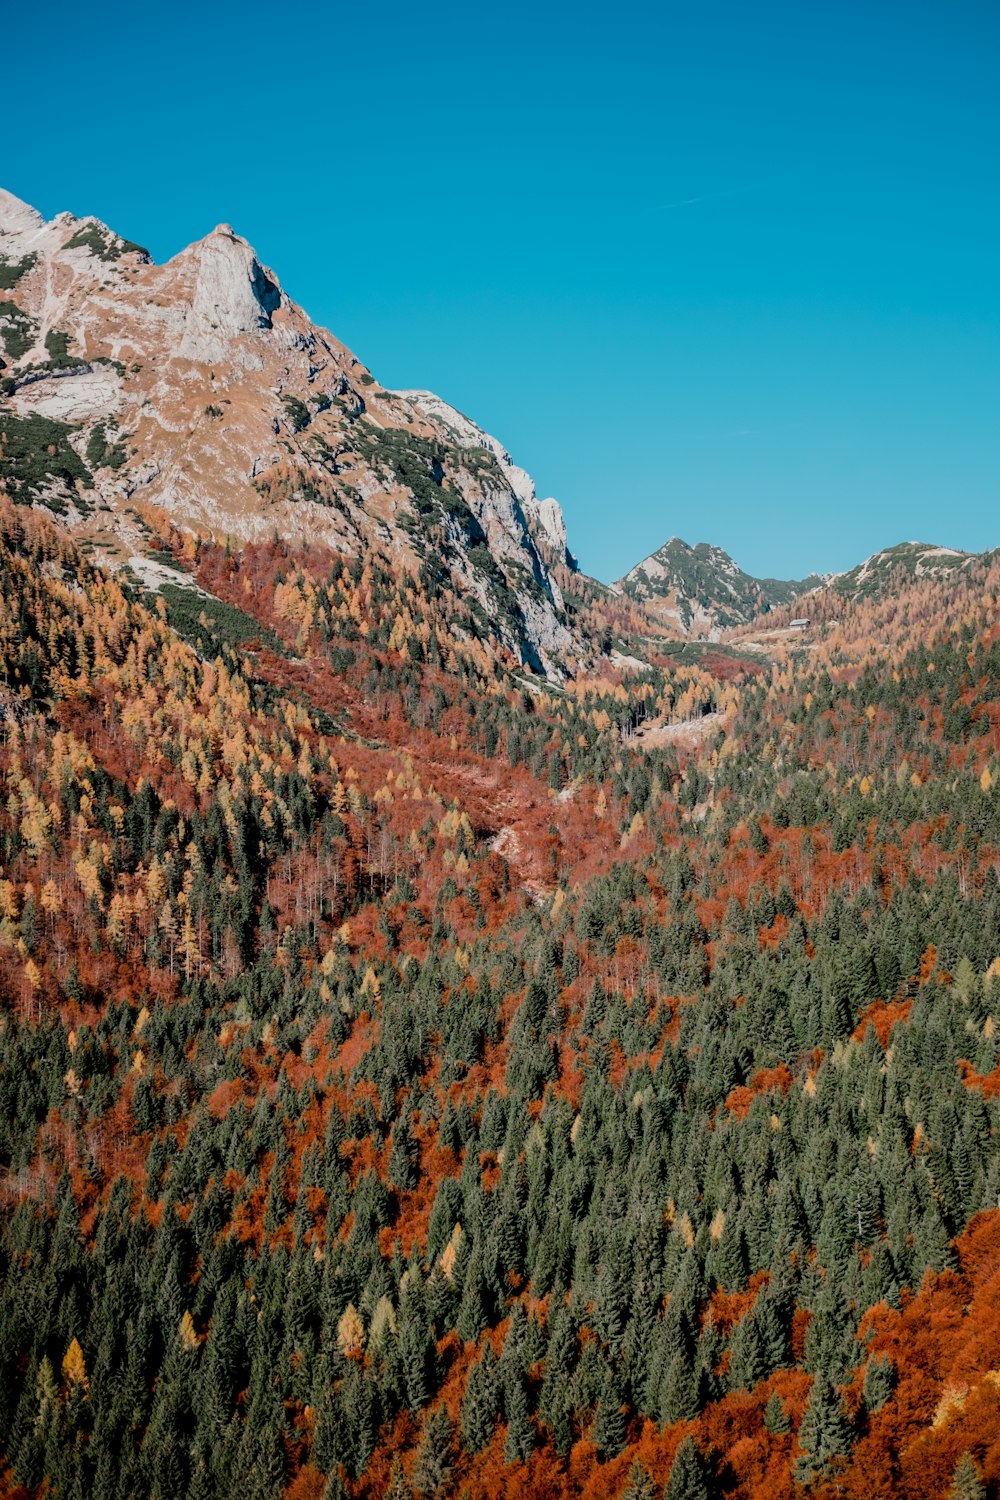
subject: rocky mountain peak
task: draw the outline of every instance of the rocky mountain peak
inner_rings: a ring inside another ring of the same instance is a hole
[[[744,572],[721,547],[702,541],[693,546],[674,535],[662,546],[632,569],[618,584],[624,593],[648,605],[666,626],[680,633],[718,638],[721,631],[748,622],[758,615],[811,589],[820,581],[816,576],[800,582],[756,578]]]
[[[6,236],[34,233],[45,225],[44,217],[35,209],[6,190],[0,188],[0,235]]]
[[[230,340],[272,329],[274,314],[282,304],[283,294],[276,276],[261,264],[252,246],[228,224],[220,224],[210,234],[175,257],[167,266],[194,267],[195,280],[180,353],[187,358],[207,362],[224,359]]]
[[[0,323],[4,417],[28,455],[3,481],[19,502],[47,505],[79,529],[107,560],[125,557],[135,573],[152,578],[136,508],[146,501],[180,527],[238,544],[276,535],[294,543],[305,540],[414,571],[426,565],[476,605],[484,636],[535,670],[560,676],[566,659],[579,653],[553,566],[566,563],[565,526],[556,501],[538,501],[532,480],[497,441],[429,392],[387,392],[354,355],[289,299],[249,242],[225,222],[162,265],[95,219],[61,214],[48,222],[7,193],[0,204],[5,291]]]

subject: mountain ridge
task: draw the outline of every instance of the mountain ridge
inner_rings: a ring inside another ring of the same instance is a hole
[[[912,542],[883,550],[841,574],[785,580],[748,575],[721,546],[672,537],[611,585],[581,575],[558,501],[537,496],[533,480],[498,440],[435,392],[386,388],[334,335],[314,324],[244,238],[224,222],[158,266],[143,247],[118,235],[98,218],[61,212],[50,218],[0,189],[0,398],[7,437],[1,476],[10,495],[53,508],[113,566],[126,565],[154,588],[162,581],[161,565],[150,558],[149,519],[160,515],[210,538],[240,545],[273,534],[323,542],[346,554],[369,556],[416,572],[428,564],[476,602],[485,636],[533,670],[560,680],[596,647],[563,590],[580,593],[599,614],[617,592],[633,613],[630,632],[637,637],[714,640],[826,586],[843,595],[891,588],[893,579],[965,567],[971,554]],[[623,636],[618,643],[629,657],[636,643]]]
[[[181,525],[242,543],[272,533],[301,536],[417,569],[427,557],[446,566],[458,588],[473,595],[505,647],[541,672],[559,674],[577,645],[566,626],[561,596],[541,551],[554,549],[563,522],[556,501],[537,502],[529,479],[487,433],[472,443],[432,407],[381,386],[344,344],[312,323],[244,239],[224,223],[159,266],[97,221],[59,214],[50,222],[8,194],[0,203],[0,255],[8,288],[0,308],[4,401],[21,455],[6,486],[15,498],[41,498],[62,511],[108,554],[141,559],[143,540],[133,514],[137,504],[155,506]]]

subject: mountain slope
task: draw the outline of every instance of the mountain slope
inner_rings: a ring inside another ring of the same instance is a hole
[[[879,597],[899,587],[901,583],[919,579],[946,579],[965,569],[980,556],[944,546],[908,541],[876,553],[854,568],[835,577],[832,581],[833,588],[842,596],[854,599]]]
[[[672,622],[681,634],[717,636],[720,631],[748,622],[755,617],[806,592],[822,581],[816,575],[799,582],[755,578],[745,573],[723,549],[701,541],[693,547],[674,536],[660,548],[629,571],[618,586],[631,597],[649,604],[663,622]]]
[[[576,570],[576,561],[568,547],[565,519],[558,501],[551,497],[539,500],[531,476],[516,464],[499,440],[485,432],[462,413],[431,392],[419,390],[396,391],[397,396],[411,402],[433,420],[443,424],[460,447],[492,454],[520,504],[529,523],[533,538],[548,551],[554,563]]]
[[[110,557],[144,572],[144,537],[135,512],[152,504],[177,524],[237,545],[272,535],[323,542],[347,554],[378,557],[393,566],[444,568],[452,586],[475,599],[492,636],[536,670],[555,672],[574,642],[564,623],[562,598],[545,558],[562,526],[556,502],[537,502],[529,477],[514,467],[499,444],[433,398],[386,391],[355,356],[293,303],[247,242],[225,224],[160,267],[98,221],[61,214],[50,222],[8,194],[0,193],[0,241],[3,480],[12,499],[49,504]]]
[[[766,616],[736,630],[727,637],[730,643],[779,656],[788,650],[828,653],[850,660],[864,655],[865,651],[890,640],[898,642],[923,634],[927,620],[938,620],[945,600],[952,619],[964,609],[975,609],[1000,555],[998,550],[970,554],[951,548],[919,543],[905,543],[876,553],[847,572],[834,575],[806,595],[773,607]],[[808,618],[810,628],[804,633],[788,630],[795,616]]]
[[[1000,794],[1000,561],[908,586],[920,622],[723,681],[679,665],[618,681],[582,674],[563,691],[501,672],[477,642],[460,655],[438,628],[446,606],[390,570],[274,540],[198,548],[199,581],[232,599],[175,623],[102,570],[52,518],[0,501],[0,1486],[22,1499],[175,1495],[274,1500],[465,1494],[472,1500],[608,1500],[667,1492],[751,1499],[947,1500],[962,1456],[1000,1483],[1000,1161]],[[686,724],[712,719],[711,734],[649,750],[629,731],[645,712]],[[868,599],[841,602],[841,627],[877,613]]]

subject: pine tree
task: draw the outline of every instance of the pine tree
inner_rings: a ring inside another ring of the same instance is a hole
[[[966,1452],[959,1459],[953,1474],[952,1482],[947,1500],[986,1500],[987,1491],[978,1465],[970,1453]]]
[[[816,1375],[798,1435],[800,1453],[795,1465],[795,1477],[801,1484],[811,1483],[816,1477],[829,1475],[837,1461],[850,1451],[850,1434],[839,1395],[832,1383],[824,1375]]]
[[[768,1432],[777,1435],[790,1431],[791,1423],[781,1398],[775,1393],[770,1398],[764,1412],[763,1420],[765,1428]]]
[[[483,1268],[482,1246],[476,1241],[465,1274],[461,1300],[456,1320],[456,1328],[461,1338],[467,1343],[476,1343],[489,1322],[486,1309],[487,1291]]]
[[[350,1469],[355,1478],[367,1468],[375,1447],[377,1430],[375,1397],[370,1379],[354,1363],[349,1363],[343,1384],[343,1406],[346,1434],[350,1444]]]
[[[698,1409],[698,1383],[689,1355],[683,1350],[679,1350],[672,1358],[665,1373],[660,1390],[658,1414],[660,1422],[665,1425],[694,1417]]]
[[[391,1143],[389,1166],[389,1180],[399,1191],[409,1191],[416,1187],[419,1180],[420,1159],[418,1146],[408,1114],[404,1113],[398,1117],[393,1126],[390,1137]]]
[[[424,1500],[439,1500],[448,1492],[455,1462],[454,1435],[451,1419],[445,1407],[440,1406],[426,1417],[420,1443],[418,1447],[413,1473],[414,1485]]]
[[[397,1455],[393,1458],[390,1470],[388,1486],[385,1492],[384,1500],[413,1500],[413,1492],[407,1480],[401,1457]]]
[[[626,1487],[622,1493],[621,1500],[660,1500],[658,1493],[658,1488],[642,1460],[637,1457],[633,1462],[628,1473]]]
[[[254,1456],[249,1471],[245,1476],[242,1491],[247,1500],[279,1500],[284,1478],[284,1463],[283,1452],[278,1432],[272,1428],[259,1434],[254,1444]],[[166,1489],[164,1493],[164,1500],[170,1500],[179,1492]]]
[[[487,1343],[480,1359],[470,1366],[461,1408],[461,1438],[463,1446],[469,1453],[478,1453],[488,1444],[494,1433],[499,1413],[499,1396],[497,1386],[497,1362],[491,1346]]]
[[[624,1449],[627,1433],[627,1426],[620,1388],[613,1371],[609,1369],[605,1375],[598,1404],[594,1430],[594,1441],[602,1458],[606,1460],[617,1456]]]
[[[759,1337],[765,1375],[769,1374],[783,1367],[789,1360],[790,1351],[789,1324],[790,1301],[772,1285],[759,1295],[753,1309],[753,1314]]]
[[[890,1359],[885,1355],[871,1357],[866,1367],[864,1376],[863,1393],[865,1405],[869,1412],[875,1412],[881,1409],[891,1396],[896,1384],[895,1370]]]
[[[505,1414],[508,1426],[504,1452],[505,1462],[510,1463],[527,1460],[534,1448],[534,1435],[531,1422],[527,1390],[522,1376],[515,1374],[509,1378],[506,1384],[504,1400]]]
[[[687,1435],[678,1448],[664,1493],[664,1500],[710,1500],[707,1466],[692,1437]]]
[[[549,1430],[556,1450],[563,1456],[567,1454],[572,1441],[572,1428],[570,1418],[570,1375],[574,1364],[575,1336],[572,1321],[566,1307],[560,1303],[556,1305],[549,1319],[548,1340],[545,1356],[545,1371],[539,1396],[538,1416]]]
[[[737,1325],[732,1338],[730,1364],[728,1374],[728,1382],[731,1389],[752,1389],[768,1374],[767,1361],[758,1329],[757,1321],[752,1309]]]
[[[407,1404],[413,1414],[417,1412],[428,1402],[430,1391],[430,1370],[434,1349],[429,1326],[426,1322],[421,1298],[419,1304],[405,1299],[400,1309],[398,1344]]]
[[[737,1290],[743,1286],[746,1279],[747,1267],[746,1245],[742,1228],[738,1218],[734,1215],[726,1224],[717,1256],[717,1272],[720,1285],[729,1290]]]
[[[866,942],[858,937],[848,954],[845,979],[848,995],[854,1006],[857,1014],[874,996],[877,986],[877,979],[873,962]]]

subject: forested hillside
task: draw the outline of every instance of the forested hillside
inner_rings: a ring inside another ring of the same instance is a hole
[[[929,577],[841,608],[774,659],[729,646],[688,666],[675,655],[548,684],[482,644],[483,619],[438,577],[273,541],[234,551],[162,527],[160,546],[205,592],[166,587],[158,598],[100,570],[46,517],[0,505],[0,997],[0,1432],[9,1495],[204,1497],[589,1497],[996,1496],[1000,1482],[1000,788],[1000,566],[973,562],[956,588]],[[595,634],[623,624],[596,595],[585,602]]]

